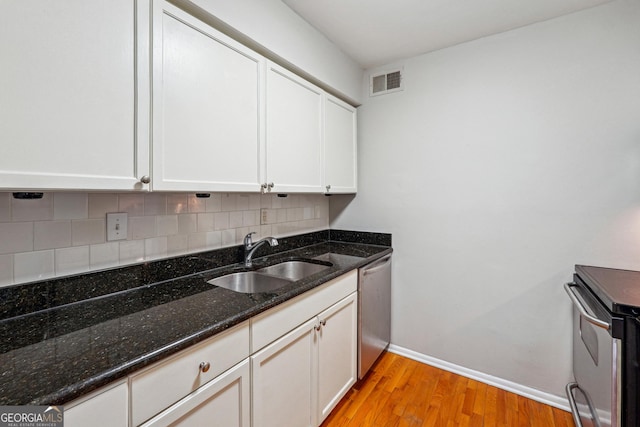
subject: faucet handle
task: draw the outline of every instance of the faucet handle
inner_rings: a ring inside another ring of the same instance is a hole
[[[252,244],[252,237],[250,237],[254,234],[256,234],[256,232],[249,232],[244,238],[244,245],[246,248],[250,248]]]

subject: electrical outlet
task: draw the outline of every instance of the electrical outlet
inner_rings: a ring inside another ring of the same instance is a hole
[[[106,213],[107,235],[107,241],[121,240],[125,240],[127,237],[127,226],[128,222],[127,217],[128,213]]]
[[[260,224],[262,225],[266,225],[275,223],[275,213],[276,211],[272,209],[263,208],[261,209],[260,220]]]

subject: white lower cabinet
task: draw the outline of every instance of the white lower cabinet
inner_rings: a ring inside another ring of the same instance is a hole
[[[245,360],[239,364],[202,387],[142,425],[146,427],[162,427],[169,426],[176,427],[180,426],[187,427],[195,426],[202,427],[250,427],[250,397],[249,393],[250,381],[250,374],[249,361]]]
[[[252,373],[253,427],[310,426],[315,426],[315,416],[313,403],[317,386],[312,371],[316,364],[315,358],[317,357],[315,328],[317,324],[315,317],[251,357]]]
[[[357,373],[356,339],[357,335],[357,295],[354,291],[357,284],[357,276],[352,273],[337,279],[324,290],[282,309],[276,307],[272,316],[276,318],[299,315],[299,306],[313,307],[318,305],[314,301],[327,301],[327,295],[339,294],[338,290],[346,290],[351,293],[331,305],[320,312],[307,313],[307,321],[257,352],[251,356],[252,378],[252,414],[254,427],[287,426],[296,427],[320,425],[339,401],[356,381]],[[260,340],[255,335],[263,323],[271,322],[268,315],[256,321],[256,328],[252,327],[252,341]]]
[[[137,372],[122,380],[65,405],[64,420],[67,427],[183,426],[224,427],[317,427],[324,420],[357,379],[357,269],[256,316],[230,329]]]
[[[90,394],[90,395],[64,405],[64,425],[67,427],[84,427],[88,426],[97,427],[122,427],[128,425],[128,390],[127,381],[125,380],[110,385]]]
[[[321,328],[318,332],[319,337],[318,344],[318,425],[322,422],[357,380],[357,294],[355,293],[320,314],[318,318],[321,323]]]

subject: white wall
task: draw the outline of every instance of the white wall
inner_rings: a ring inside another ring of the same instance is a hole
[[[640,24],[640,0],[620,0],[603,6],[406,60],[404,92],[365,99],[359,111],[359,193],[355,199],[334,196],[331,201],[332,228],[393,232],[394,255],[392,343],[420,353],[559,396],[571,377],[570,304],[562,289],[576,263],[640,269]]]
[[[359,103],[361,99],[360,80],[363,70],[354,60],[350,58],[318,31],[304,20],[280,0],[187,0],[204,9],[233,28],[312,76],[323,82],[353,103]]]

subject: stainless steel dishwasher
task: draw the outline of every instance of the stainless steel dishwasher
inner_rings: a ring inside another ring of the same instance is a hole
[[[362,379],[383,351],[388,347],[390,340],[391,306],[391,254],[390,254],[359,269],[358,298],[359,309],[358,336],[358,378]]]

